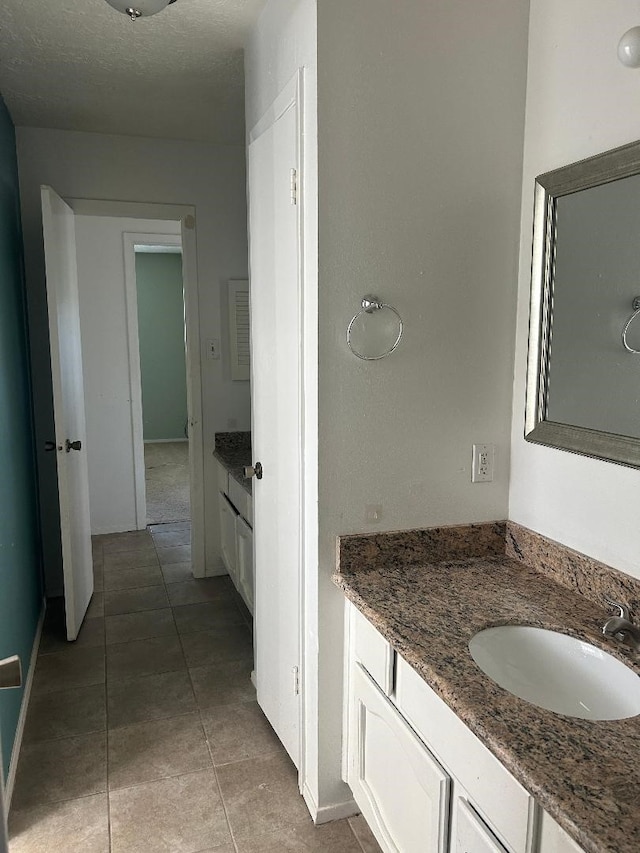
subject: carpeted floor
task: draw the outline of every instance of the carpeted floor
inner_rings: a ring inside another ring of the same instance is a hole
[[[146,492],[147,510],[147,523],[152,524],[190,521],[189,470],[189,444],[185,442],[151,443],[145,445]]]

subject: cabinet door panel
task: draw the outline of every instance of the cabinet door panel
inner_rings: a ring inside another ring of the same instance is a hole
[[[253,592],[254,588],[253,565],[253,531],[241,516],[237,516],[236,521],[236,535],[238,578],[239,590],[250,612],[253,614]]]
[[[235,511],[224,494],[219,493],[220,526],[221,528],[221,555],[226,568],[233,581],[236,586],[238,585],[237,577],[236,534],[236,515]]]
[[[353,732],[350,738],[349,781],[356,800],[382,846],[389,853],[446,853],[447,843],[450,779],[428,750],[359,665],[355,665],[353,676]]]
[[[508,853],[503,846],[475,812],[465,799],[457,797],[455,805],[455,811],[453,823],[454,829],[454,837],[452,838],[451,853]]]

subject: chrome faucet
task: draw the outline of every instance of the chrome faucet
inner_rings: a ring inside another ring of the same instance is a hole
[[[606,598],[605,600],[608,604],[617,609],[618,615],[609,617],[603,626],[602,631],[603,635],[610,638],[616,639],[636,651],[640,651],[640,627],[631,622],[629,609],[624,605]]]

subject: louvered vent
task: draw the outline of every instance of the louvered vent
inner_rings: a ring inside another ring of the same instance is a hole
[[[232,380],[250,380],[250,325],[249,302],[249,283],[245,280],[229,280],[229,320],[231,355],[231,374]]]

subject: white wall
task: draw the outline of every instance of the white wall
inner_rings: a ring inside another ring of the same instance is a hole
[[[136,501],[129,356],[123,242],[123,232],[180,234],[180,222],[76,215],[76,237],[83,362],[91,521],[92,535],[136,529]]]
[[[507,515],[509,449],[528,14],[527,0],[427,3],[422,0],[327,0],[318,5],[319,242],[320,252],[319,317],[319,468],[321,619],[320,695],[330,698],[325,709],[322,758],[326,780],[338,776],[340,709],[336,688],[340,675],[342,595],[331,585],[336,535],[358,531],[420,527],[500,519]],[[373,293],[394,305],[405,320],[405,337],[394,355],[380,362],[359,362],[345,347],[345,329],[365,293]],[[495,482],[471,484],[470,465],[473,442],[496,444]],[[365,522],[366,505],[382,505],[382,516],[376,525]]]
[[[510,516],[513,520],[640,578],[637,537],[640,500],[640,471],[524,442],[524,405],[534,176],[640,138],[640,113],[638,109],[640,71],[623,67],[616,58],[617,41],[626,30],[640,23],[640,8],[623,0],[612,0],[604,5],[598,0],[532,0],[523,181],[517,340],[514,388]]]
[[[199,291],[202,347],[212,337],[222,338],[223,358],[218,361],[203,359],[202,366],[205,457],[205,514],[210,523],[206,544],[208,563],[217,564],[219,557],[215,472],[212,456],[214,432],[229,429],[250,429],[249,382],[231,382],[229,371],[226,284],[228,279],[247,277],[245,163],[243,147],[26,128],[17,128],[17,136],[33,365],[40,486],[43,497],[42,515],[45,527],[45,559],[50,575],[48,589],[53,590],[59,564],[56,554],[56,480],[54,455],[41,452],[45,441],[52,436],[51,394],[39,190],[40,184],[49,184],[63,197],[196,205]]]
[[[315,730],[307,718],[315,745],[308,749],[308,782],[321,810],[345,802],[348,792],[340,781],[342,682],[342,596],[331,583],[337,534],[370,529],[392,529],[503,518],[507,515],[508,466],[526,57],[528,3],[497,0],[477,7],[461,1],[428,5],[419,0],[324,0],[318,6],[319,290],[319,568],[316,621],[308,620],[311,642],[317,644],[317,659],[305,662],[305,699],[318,708]],[[311,3],[272,0],[267,6],[246,55],[248,128],[295,69],[304,39],[314,36]],[[345,347],[345,329],[363,294],[372,292],[393,303],[405,318],[406,335],[398,351],[387,361],[360,363]],[[492,442],[498,446],[495,482],[473,486],[469,479],[472,442]],[[380,523],[366,525],[365,505],[383,505]]]

